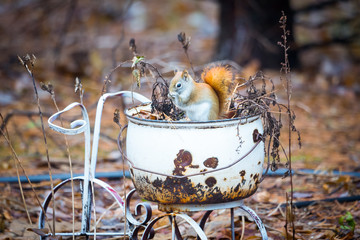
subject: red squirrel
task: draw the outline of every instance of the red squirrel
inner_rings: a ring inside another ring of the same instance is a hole
[[[202,74],[201,77],[204,83],[199,83],[195,82],[186,69],[181,72],[177,72],[172,80],[171,79],[169,90],[169,96],[174,102],[177,107],[185,112],[188,118],[192,121],[201,121],[216,120],[226,109],[226,103],[231,94],[230,92],[233,78],[233,74],[229,68],[222,66],[217,66],[205,70]]]

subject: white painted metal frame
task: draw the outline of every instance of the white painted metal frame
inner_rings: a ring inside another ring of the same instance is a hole
[[[132,224],[139,225],[131,229],[129,227],[126,233],[94,233],[90,232],[90,225],[92,198],[91,184],[97,184],[103,188],[112,195],[124,213],[130,211],[125,208],[125,202],[111,186],[104,182],[95,178],[95,173],[99,141],[102,112],[106,99],[120,96],[133,98],[143,103],[151,101],[147,98],[137,93],[126,91],[122,91],[114,93],[107,93],[100,97],[97,107],[94,129],[92,148],[90,148],[91,144],[90,121],[85,107],[81,104],[76,102],[69,105],[63,110],[56,113],[50,117],[48,121],[50,128],[60,133],[68,135],[74,135],[84,133],[85,143],[84,176],[76,177],[72,180],[76,182],[83,182],[82,205],[82,216],[81,231],[74,234],[76,236],[85,236],[87,237],[96,235],[107,236],[112,236],[116,235],[121,236],[127,235],[132,239],[137,239],[137,235],[141,226],[149,233],[143,234],[142,239],[148,239],[152,226],[161,218],[168,216],[172,224],[172,239],[177,238],[178,230],[176,223],[177,216],[183,219],[192,226],[200,239],[207,239],[207,238],[202,228],[209,214],[205,214],[204,219],[200,225],[187,215],[183,213],[167,213],[148,222],[151,217],[151,211],[146,213],[146,218],[145,222],[137,222],[129,212],[124,224]],[[223,205],[209,206],[193,206],[193,211],[211,209],[208,213],[214,209],[239,207],[250,214],[258,226],[263,239],[268,240],[266,230],[260,219],[253,210],[243,205],[242,201]],[[55,124],[54,121],[60,117],[60,115],[76,107],[80,107],[83,119],[77,120],[72,122],[69,129]],[[45,223],[45,218],[46,210],[52,198],[52,192],[45,199],[39,217],[39,228],[43,230]],[[71,181],[71,179],[67,179],[59,184],[54,189],[55,194],[62,186]],[[56,233],[56,235],[63,236],[72,236],[73,233]],[[129,201],[135,190],[133,190],[127,196],[126,201]],[[150,208],[142,203],[137,205],[137,209],[141,207]],[[41,237],[42,240],[51,235]]]

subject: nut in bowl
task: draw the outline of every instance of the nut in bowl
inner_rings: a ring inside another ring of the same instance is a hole
[[[221,203],[235,201],[248,197],[256,191],[262,175],[264,159],[264,143],[261,138],[263,127],[260,115],[246,118],[227,119],[197,122],[193,121],[166,121],[143,119],[137,115],[141,112],[150,111],[150,103],[127,109],[126,114],[128,121],[126,144],[126,153],[130,164],[133,183],[139,194],[144,199],[162,204],[204,204]]]

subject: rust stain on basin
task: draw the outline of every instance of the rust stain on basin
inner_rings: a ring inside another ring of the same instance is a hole
[[[263,134],[259,133],[258,129],[254,129],[252,136],[253,136],[253,142],[255,143],[261,140],[262,139],[262,135]]]
[[[239,200],[248,197],[255,192],[262,172],[262,165],[264,157],[264,142],[259,142],[263,129],[260,116],[250,116],[246,118],[221,120],[202,122],[171,122],[140,119],[135,114],[141,110],[150,110],[150,105],[134,109],[129,109],[126,114],[129,121],[126,142],[126,153],[131,162],[131,172],[133,182],[140,196],[147,200],[164,204],[192,204],[221,203]],[[239,138],[243,142],[239,150]],[[155,139],[154,136],[162,136]]]
[[[192,165],[192,161],[193,161],[192,155],[190,152],[183,149],[181,149],[178,153],[176,158],[174,159],[174,163],[175,167],[173,173],[173,175],[179,176],[183,176],[185,174],[182,174],[186,171],[186,167],[193,168],[199,168],[199,166],[197,165]]]
[[[249,188],[242,188],[242,183],[240,183],[234,187],[229,188],[225,191],[221,191],[217,185],[216,179],[212,177],[207,178],[205,186],[199,183],[195,185],[189,178],[178,179],[166,177],[165,180],[158,178],[152,182],[147,177],[139,176],[133,176],[134,184],[140,196],[147,200],[166,204],[191,203],[220,203],[238,200],[248,197],[256,191],[258,183],[250,184]]]
[[[206,159],[203,163],[205,167],[216,169],[218,165],[218,158],[214,157],[213,157]]]
[[[251,182],[254,178],[254,184],[250,184],[248,189],[243,187],[246,181],[244,179],[246,172],[245,170],[241,171],[240,174],[239,182],[236,186],[228,187],[225,191],[221,191],[221,189],[216,178],[210,174],[205,176],[205,181],[203,185],[199,183],[195,184],[189,177],[180,178],[168,177],[158,177],[154,180],[150,180],[147,176],[137,175],[135,170],[131,169],[130,171],[133,176],[133,182],[140,196],[147,200],[165,204],[192,203],[220,203],[243,199],[251,195],[256,191],[258,183],[258,174],[251,174]],[[182,148],[177,154],[174,160],[174,166],[173,175],[183,176],[187,169],[187,168],[199,167],[192,165],[193,159],[192,154],[188,151]],[[216,168],[218,164],[218,159],[214,157],[204,160],[204,166],[212,168]]]
[[[259,183],[259,173],[255,173],[257,174],[254,174],[253,179],[255,183]]]
[[[211,188],[215,186],[217,182],[216,178],[212,177],[208,177],[205,181],[205,184],[209,187]]]
[[[177,156],[174,161],[175,168],[172,175],[183,176],[183,172],[187,171],[185,170],[186,167],[191,165],[192,161],[192,156],[190,152],[183,149],[181,149],[177,155]]]

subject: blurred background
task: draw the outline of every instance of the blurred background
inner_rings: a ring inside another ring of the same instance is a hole
[[[283,58],[283,53],[277,43],[282,40],[278,21],[283,10],[288,19],[288,28],[291,32],[288,43],[290,47],[289,56],[292,68],[305,72],[308,85],[314,83],[319,75],[326,78],[326,84],[346,86],[359,93],[358,81],[360,56],[360,28],[359,1],[355,0],[281,0],[270,2],[264,0],[250,1],[231,0],[227,1],[204,0],[194,1],[111,1],[100,2],[79,0],[63,1],[18,0],[14,1],[2,0],[0,20],[1,43],[0,72],[2,81],[9,81],[8,89],[23,72],[16,56],[32,52],[38,59],[38,77],[41,81],[46,73],[62,73],[61,78],[78,76],[85,81],[91,79],[100,82],[105,73],[117,63],[131,58],[131,53],[128,49],[129,38],[135,38],[139,52],[149,58],[156,58],[174,63],[185,60],[176,37],[181,30],[192,37],[190,55],[195,65],[200,65],[216,60],[232,60],[243,66],[251,62],[256,63],[259,69],[278,69]],[[55,77],[45,76],[54,82]],[[7,101],[2,97],[0,104]]]
[[[303,150],[294,145],[295,161],[302,167],[348,170],[359,170],[360,135],[359,118],[360,6],[357,0],[320,1],[316,0],[242,1],[231,0],[225,1],[202,0],[196,1],[119,1],[51,0],[47,1],[33,0],[2,1],[0,8],[0,80],[0,103],[2,116],[12,115],[6,124],[9,129],[19,135],[14,141],[19,141],[18,150],[28,157],[42,158],[41,137],[38,145],[19,143],[24,139],[31,139],[40,131],[32,129],[37,122],[25,124],[27,110],[37,111],[31,79],[17,57],[33,53],[37,58],[33,72],[37,82],[51,83],[54,88],[57,103],[60,109],[75,101],[79,101],[79,93],[74,92],[75,77],[80,79],[84,89],[84,102],[90,114],[94,114],[94,106],[101,93],[104,80],[111,70],[120,63],[132,59],[132,53],[129,49],[129,40],[134,37],[137,47],[137,52],[157,67],[167,79],[171,79],[174,69],[191,67],[176,36],[181,32],[191,37],[189,56],[194,66],[200,69],[210,62],[221,60],[231,60],[248,70],[250,75],[262,69],[279,87],[277,91],[280,102],[285,102],[284,90],[279,79],[281,63],[284,59],[284,52],[278,44],[282,34],[279,22],[283,10],[287,18],[287,27],[290,32],[287,43],[290,47],[288,54],[291,66],[293,86],[293,105],[298,118],[297,127],[302,134]],[[130,61],[112,74],[108,88],[110,92],[133,89],[148,95],[152,80],[148,77],[141,78],[145,84],[138,90],[131,74]],[[50,96],[47,92],[39,90],[45,117],[56,111]],[[114,156],[116,145],[102,148],[105,157]],[[104,134],[116,138],[117,132],[104,126]],[[3,159],[12,159],[9,151],[1,151]],[[2,161],[4,170],[12,167],[7,161]],[[112,124],[112,116],[103,120]],[[113,107],[119,107],[117,103],[113,103]]]
[[[189,63],[177,36],[181,31],[192,38],[188,54],[194,66],[199,70],[212,61],[230,60],[247,70],[246,76],[250,76],[261,70],[275,82],[279,102],[286,104],[286,95],[280,79],[281,64],[284,60],[284,52],[278,44],[282,35],[279,20],[283,11],[287,18],[288,39],[292,86],[292,107],[296,115],[295,125],[301,133],[302,149],[298,147],[295,134],[293,138],[293,169],[308,168],[320,171],[360,171],[360,0],[279,0],[275,1],[259,0],[197,0],[167,1],[114,0],[98,1],[76,0],[0,0],[0,112],[4,119],[12,144],[29,174],[48,174],[45,150],[32,81],[24,66],[18,61],[18,56],[33,54],[37,57],[33,71],[38,89],[40,82],[53,84],[57,104],[60,109],[75,101],[80,101],[79,93],[74,92],[75,78],[80,78],[84,89],[83,99],[93,125],[96,103],[101,94],[104,81],[115,66],[134,57],[128,46],[130,39],[135,38],[138,53],[159,70],[170,81],[175,68],[190,68]],[[298,199],[350,196],[357,194],[360,182],[349,177],[319,178],[306,177],[306,179],[295,179],[296,191],[303,193],[298,195]],[[116,138],[120,128],[113,122],[113,109],[124,107],[117,101],[112,101],[107,106],[102,123],[98,171],[108,171],[121,170],[123,166],[116,145]],[[150,73],[141,79],[143,85],[138,89],[131,73],[131,60],[111,74],[111,82],[107,86],[107,92],[132,89],[148,96],[153,80]],[[62,173],[70,171],[63,137],[49,129],[45,123],[53,173]],[[265,182],[250,203],[258,204],[270,201],[275,206],[285,201],[284,193],[289,187],[277,180]],[[11,151],[4,138],[0,136],[0,176],[16,176],[16,169]],[[82,138],[69,136],[74,172],[82,173],[84,151]],[[49,94],[39,89],[39,95],[45,119],[57,111]],[[348,209],[359,221],[360,205],[339,207],[341,216]],[[19,196],[19,191],[8,185],[1,185],[9,199],[15,191]],[[267,223],[279,230],[274,236],[283,228],[281,222],[271,219]],[[320,211],[316,209],[311,213],[304,211],[304,222],[309,222],[306,216],[314,216]],[[288,138],[285,131],[281,139],[286,148]],[[10,209],[0,212],[0,219],[11,220],[4,215]],[[331,205],[327,210],[330,216],[338,206]],[[338,215],[328,220],[336,225]],[[37,210],[33,210],[31,218],[36,219]],[[24,216],[24,211],[18,210],[18,216]],[[322,239],[310,232],[313,239]],[[2,207],[7,207],[7,203],[3,201]],[[123,116],[120,123],[126,123]],[[41,186],[49,186],[48,181]],[[0,232],[6,231],[0,226]],[[326,234],[324,239],[331,239]]]
[[[360,128],[356,120],[359,115],[360,9],[358,0],[336,1],[301,0],[258,1],[213,1],[209,0],[189,1],[93,1],[75,0],[69,1],[51,0],[47,1],[33,0],[2,1],[0,8],[0,50],[0,98],[1,112],[4,117],[14,111],[36,110],[31,79],[17,57],[33,53],[37,58],[33,72],[37,82],[53,84],[59,109],[74,101],[79,101],[79,94],[74,92],[75,77],[81,78],[84,89],[84,101],[91,113],[100,94],[105,77],[120,63],[132,59],[132,53],[129,49],[129,39],[135,38],[138,53],[156,66],[169,80],[173,75],[173,69],[191,67],[177,38],[178,33],[184,32],[191,37],[189,56],[193,64],[201,69],[207,63],[219,60],[231,60],[250,71],[249,75],[261,70],[274,79],[275,83],[280,86],[278,93],[281,103],[284,91],[279,80],[281,63],[284,58],[284,52],[278,44],[282,34],[279,22],[283,10],[287,18],[287,27],[290,32],[287,44],[291,47],[288,53],[292,72],[294,109],[300,119],[297,127],[302,133],[304,147],[297,157],[301,164],[311,167],[358,169],[359,163]],[[137,89],[131,74],[131,61],[115,72],[108,86],[108,91],[135,89],[146,94],[149,84]],[[55,110],[49,94],[44,91],[39,91],[45,113],[50,116]],[[19,123],[17,133],[25,134],[30,130]],[[16,125],[17,116],[7,123],[10,129]],[[104,128],[105,134],[116,137],[111,129]],[[2,151],[6,160],[11,158],[8,152]],[[152,80],[146,77],[141,80],[146,83]],[[110,147],[105,155],[110,154],[114,149]],[[33,146],[36,153],[44,151]],[[341,164],[345,159],[349,165]],[[335,165],[327,165],[330,160]]]
[[[254,74],[260,69],[275,80],[279,80],[279,71],[285,55],[277,42],[282,41],[279,20],[283,11],[287,18],[289,54],[294,92],[294,105],[299,113],[299,117],[311,117],[299,122],[299,128],[303,133],[304,146],[311,149],[310,153],[301,158],[320,161],[328,156],[328,151],[318,151],[326,145],[334,145],[333,151],[350,161],[350,166],[359,164],[359,151],[360,131],[356,120],[359,113],[358,99],[360,88],[360,3],[356,0],[319,0],[238,1],[234,0],[222,1],[209,0],[189,1],[119,1],[51,0],[47,1],[35,0],[2,0],[0,7],[0,51],[0,105],[3,116],[14,110],[36,109],[32,84],[28,74],[18,60],[18,56],[34,54],[37,58],[34,70],[36,82],[50,83],[54,86],[57,101],[61,109],[73,101],[79,101],[79,94],[74,92],[74,82],[76,77],[81,79],[84,89],[84,102],[88,105],[94,104],[100,95],[104,79],[116,65],[132,58],[132,53],[129,49],[129,39],[135,38],[138,53],[159,68],[162,73],[169,79],[173,76],[173,69],[191,67],[177,38],[178,33],[184,32],[191,37],[189,56],[193,64],[201,69],[207,63],[219,60],[231,60],[250,71],[248,75]],[[131,63],[128,63],[114,73],[108,87],[109,92],[136,88],[130,69]],[[45,91],[40,91],[40,97],[48,114],[54,111],[50,96]],[[318,141],[308,137],[307,132],[313,133],[311,123],[318,130],[324,129],[321,139],[330,133],[331,137]],[[280,86],[279,97],[285,91]],[[146,94],[146,83],[141,90]],[[141,80],[151,82],[147,77]]]

